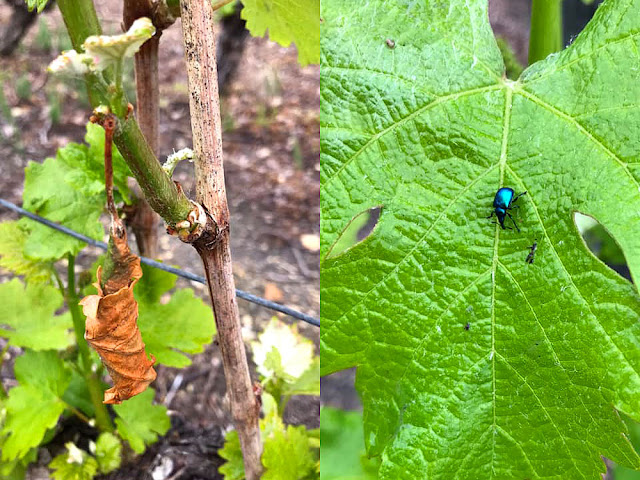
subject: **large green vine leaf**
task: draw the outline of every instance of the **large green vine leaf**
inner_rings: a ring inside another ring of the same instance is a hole
[[[322,5],[322,253],[322,373],[358,365],[357,386],[363,397],[365,440],[369,453],[382,455],[381,478],[596,478],[605,469],[601,455],[638,470],[640,463],[614,407],[640,421],[640,298],[635,288],[596,259],[585,246],[575,226],[572,212],[578,211],[596,218],[619,243],[635,281],[640,279],[640,149],[639,80],[640,0],[607,1],[571,47],[528,68],[516,83],[503,78],[503,63],[488,22],[486,0],[369,0],[326,0]],[[522,231],[502,230],[488,220],[495,191],[502,185],[526,192],[517,219]],[[341,232],[357,214],[375,206],[382,206],[379,222],[369,238],[339,254],[329,255]],[[535,239],[539,245],[533,265],[524,262]]]
[[[104,203],[104,196],[95,192],[95,186],[80,190],[75,188],[79,184],[74,181],[76,170],[71,170],[66,167],[73,157],[79,162],[85,158],[79,146],[71,144],[59,150],[56,158],[48,158],[41,164],[30,161],[25,171],[25,181],[23,197],[23,207],[39,215],[61,224],[95,239],[101,239],[104,232],[99,219]],[[44,261],[54,261],[70,253],[75,255],[86,246],[83,242],[28,219],[23,219],[19,222],[28,228],[30,234],[25,243],[24,254],[26,258]]]
[[[86,138],[88,145],[71,143],[58,150],[55,158],[48,158],[42,163],[30,162],[25,170],[25,180],[23,198],[24,208],[95,239],[101,239],[105,232],[99,220],[107,198],[104,192],[104,129],[88,122]],[[19,222],[28,229],[29,235],[24,244],[24,256],[28,259],[44,261],[55,261],[69,253],[76,254],[85,247],[85,243],[28,219],[24,219]],[[114,185],[118,188],[116,200],[128,200],[127,178],[129,170],[120,154],[113,148]]]
[[[320,0],[242,0],[244,8],[241,13],[242,18],[246,20],[246,27],[253,36],[261,37],[265,35],[268,29],[270,39],[287,48],[293,42],[297,46],[299,63],[304,66],[310,63],[318,63],[320,55]]]
[[[200,298],[196,297],[192,289],[178,289],[166,303],[161,302],[161,296],[174,287],[177,276],[142,264],[143,276],[136,288],[135,294],[139,304],[139,313],[138,324],[148,353],[155,356],[157,363],[175,367],[184,367],[190,365],[191,361],[185,354],[201,353],[206,345],[211,343],[216,332],[215,322],[211,308]]]
[[[30,449],[39,445],[48,429],[55,427],[66,406],[62,398],[71,378],[70,373],[55,351],[48,351],[36,352],[28,350],[16,359],[14,373],[20,385],[11,389],[7,399],[3,406],[6,410],[6,421],[2,430],[0,436],[7,435],[2,447],[2,461],[8,461],[22,457],[29,453]]]

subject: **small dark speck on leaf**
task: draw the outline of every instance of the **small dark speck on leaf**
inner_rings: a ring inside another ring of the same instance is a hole
[[[386,39],[386,44],[390,49],[394,49],[395,47],[395,41],[389,38]]]
[[[469,322],[467,322],[464,328],[465,328],[466,331],[469,331],[471,326]]]

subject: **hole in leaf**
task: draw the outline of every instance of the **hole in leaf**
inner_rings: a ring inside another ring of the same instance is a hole
[[[632,281],[625,257],[619,245],[606,229],[594,218],[575,211],[574,216],[574,222],[587,246],[593,254],[613,270],[626,279]]]
[[[327,259],[332,258],[342,253],[346,250],[361,242],[371,234],[378,222],[380,215],[381,207],[377,206],[362,212],[353,217],[333,245],[326,257]]]

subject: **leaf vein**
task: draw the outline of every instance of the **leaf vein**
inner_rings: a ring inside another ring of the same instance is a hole
[[[630,367],[637,377],[640,373],[633,365],[624,353],[604,328],[598,318],[594,313],[591,306],[573,280],[573,278],[569,273],[561,257],[554,246],[550,238],[542,218],[532,197],[530,197],[530,202],[539,221],[545,236],[548,241],[551,248],[559,262],[561,267],[573,288],[578,294],[589,311],[590,315],[594,318],[597,324],[604,335],[605,339],[613,345]],[[522,188],[526,188],[523,180],[509,167],[507,167],[520,184]]]
[[[392,270],[383,276],[383,278],[367,291],[362,298],[349,308],[329,326],[325,327],[325,331],[329,331],[333,328],[337,328],[340,322],[352,311],[357,307],[366,301],[370,294],[386,281],[392,275],[397,271],[401,264],[403,264],[424,241],[447,212],[462,196],[466,192],[479,181],[491,172],[498,164],[494,164],[487,169],[474,180],[465,186],[461,191],[456,194],[449,204],[445,206],[426,232],[403,257],[395,266]]]
[[[513,367],[507,359],[499,353],[496,352],[495,356],[500,358],[522,381],[525,386],[527,386],[531,393],[534,397],[544,413],[551,423],[565,447],[568,454],[575,468],[576,473],[580,473],[583,478],[587,478],[582,471],[578,467],[575,461],[575,459],[566,441],[566,439],[563,435],[547,409],[538,396],[533,388],[528,382],[525,377],[522,376],[515,367]]]
[[[604,152],[618,163],[635,185],[638,191],[640,192],[640,185],[638,182],[629,170],[626,163],[621,160],[614,152],[597,138],[573,117],[541,99],[534,94],[525,90],[519,90],[518,92],[524,97],[555,115],[563,119],[572,124],[596,145],[600,147]]]

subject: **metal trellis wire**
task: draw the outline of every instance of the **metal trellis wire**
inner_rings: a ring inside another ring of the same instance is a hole
[[[95,240],[26,210],[10,202],[0,198],[0,205],[15,212],[86,243],[106,251],[108,246],[105,242]],[[320,319],[300,312],[288,307],[268,300],[236,288],[236,296],[247,301],[260,305],[269,309],[283,313],[295,318],[306,322],[312,325],[320,327]],[[206,279],[202,276],[170,266],[146,257],[140,257],[142,263],[171,273],[184,278],[206,285]]]

